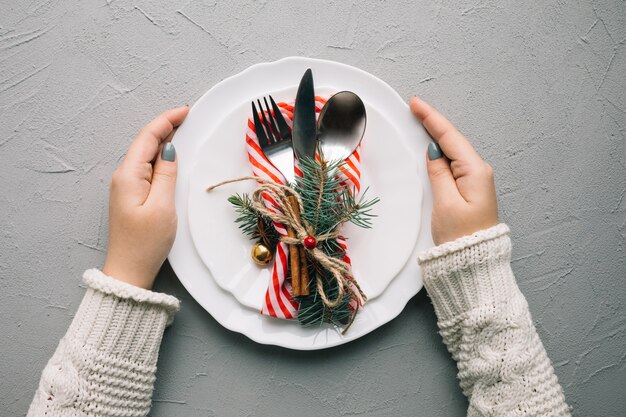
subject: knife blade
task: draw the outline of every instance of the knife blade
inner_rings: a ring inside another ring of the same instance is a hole
[[[308,157],[314,159],[317,146],[317,133],[315,104],[314,85],[312,71],[309,67],[304,74],[300,82],[295,101],[295,106],[293,119],[292,138],[294,150],[298,158]]]

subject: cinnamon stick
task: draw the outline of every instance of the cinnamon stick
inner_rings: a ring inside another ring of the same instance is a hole
[[[310,295],[309,286],[309,278],[307,257],[305,249],[301,246],[298,246],[298,248],[300,267],[299,271],[300,273],[300,281],[299,283],[300,287],[299,296],[306,296]],[[293,196],[287,197],[294,211],[295,217],[298,223],[300,223],[301,219],[299,210],[296,198]]]
[[[309,285],[309,281],[308,262],[306,252],[303,247],[299,247],[300,261],[300,268],[301,294],[302,296],[306,296],[310,295]]]
[[[302,246],[290,245],[290,263],[292,270],[292,293],[294,297],[298,296],[306,296],[310,295],[308,265],[306,253]],[[301,221],[299,210],[296,198],[293,196],[289,196],[288,200],[294,212],[296,220],[299,222]],[[295,232],[290,228],[288,228],[288,233],[290,237],[295,237]]]
[[[292,295],[295,297],[301,296],[301,286],[300,261],[299,246],[295,245],[289,245],[289,253],[291,273]],[[297,204],[295,199],[293,196],[289,196],[288,199],[293,209],[297,212]],[[292,238],[296,237],[295,232],[292,227],[288,227],[287,230],[288,236]]]

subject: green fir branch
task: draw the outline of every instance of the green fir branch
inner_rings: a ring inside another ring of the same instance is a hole
[[[300,298],[300,306],[298,312],[297,318],[300,324],[304,327],[320,326],[324,323],[329,323],[339,327],[345,326],[352,320],[355,312],[348,306],[352,299],[351,294],[345,294],[338,306],[330,309],[324,304],[316,288],[316,282],[314,278],[311,282],[311,295],[309,296]],[[326,296],[330,299],[335,299],[338,293],[338,289],[336,285],[328,279],[323,279]]]
[[[371,220],[375,216],[372,211],[372,207],[379,202],[378,198],[370,199],[366,198],[367,188],[357,200],[349,188],[341,185],[342,181],[338,173],[343,161],[335,161],[328,163],[318,161],[313,159],[304,158],[300,161],[300,168],[305,176],[296,179],[296,187],[303,201],[304,211],[303,216],[318,234],[331,233],[343,224],[349,222],[359,227],[368,228],[372,226]]]
[[[229,197],[228,200],[235,208],[239,215],[235,221],[242,233],[247,236],[252,240],[261,240],[269,249],[273,251],[279,239],[279,235],[275,229],[272,220],[258,212],[254,207],[251,198],[246,194],[236,194]]]
[[[345,223],[350,222],[359,227],[372,228],[372,219],[375,215],[372,210],[373,206],[379,202],[378,198],[370,199],[366,196],[367,190],[357,199],[349,188],[341,185],[342,180],[338,173],[343,161],[321,162],[314,159],[299,159],[300,167],[304,177],[296,179],[296,190],[302,199],[304,211],[301,215],[311,226],[317,235],[325,234],[334,232]],[[312,278],[310,284],[310,296],[300,298],[300,307],[298,313],[298,319],[302,326],[312,326],[324,323],[330,323],[340,327],[348,325],[353,319],[356,312],[348,307],[354,295],[349,293],[345,294],[340,304],[332,309],[326,307],[317,292],[316,278]],[[321,274],[324,291],[329,299],[335,299],[338,293],[337,284],[329,271],[313,267],[309,272],[310,277],[315,277]],[[327,255],[342,259],[345,253],[335,239],[318,242],[318,247]]]

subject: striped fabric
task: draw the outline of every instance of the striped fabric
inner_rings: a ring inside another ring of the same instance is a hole
[[[292,319],[296,318],[299,305],[298,301],[292,297],[289,273],[289,254],[288,245],[280,241],[276,249],[270,279],[261,310],[261,314],[284,319]],[[248,119],[248,128],[246,134],[246,143],[249,161],[254,175],[261,178],[284,184],[286,183],[285,178],[271,163],[262,152],[256,134],[253,119]],[[342,182],[356,193],[360,192],[360,145],[342,167]],[[291,129],[294,108],[292,103],[282,103],[277,103]],[[327,99],[317,96],[316,95],[316,111],[318,115]],[[275,222],[274,225],[278,233],[283,236],[287,236],[287,231],[284,225]],[[273,210],[277,210],[274,202],[269,196],[264,198],[266,206]],[[339,238],[338,243],[347,251],[347,246],[344,238]],[[362,306],[363,300],[359,299],[354,301],[352,307],[356,309],[357,303]],[[296,175],[302,175],[301,171],[295,166]],[[350,263],[347,253],[343,260]]]

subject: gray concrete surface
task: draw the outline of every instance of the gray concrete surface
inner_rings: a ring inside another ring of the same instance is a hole
[[[109,0],[105,1],[0,1],[0,416],[25,415],[40,373],[69,324],[84,291],[79,279],[84,269],[103,264],[107,238],[107,188],[110,175],[137,130],[162,109],[194,101],[216,82],[253,64],[292,55],[327,58],[358,66],[388,81],[404,98],[416,93],[433,102],[459,126],[496,170],[501,218],[513,228],[514,269],[575,416],[626,416],[625,294],[626,256],[626,3],[622,1],[359,1],[314,2]],[[163,342],[152,416],[463,416],[467,405],[455,378],[455,367],[439,338],[432,306],[421,292],[394,322],[353,343],[327,351],[304,353],[257,345],[243,336],[226,331],[197,305],[166,266],[158,281],[158,289],[180,296],[184,306]]]

